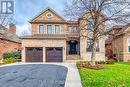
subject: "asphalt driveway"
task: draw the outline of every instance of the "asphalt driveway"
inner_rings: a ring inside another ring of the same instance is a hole
[[[45,64],[28,64],[30,65],[26,64],[28,65],[20,65],[12,66],[0,67],[0,87],[64,87],[67,74],[68,69],[66,67],[57,65]]]

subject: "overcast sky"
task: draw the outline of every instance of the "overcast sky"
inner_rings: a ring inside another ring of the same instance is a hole
[[[53,9],[59,14],[62,16],[64,16],[63,11],[64,4],[64,0],[15,0],[15,16],[14,14],[15,21],[17,28],[17,33],[19,36],[22,32],[23,31],[28,30],[30,28],[30,24],[28,22],[30,19],[46,8],[49,7]]]

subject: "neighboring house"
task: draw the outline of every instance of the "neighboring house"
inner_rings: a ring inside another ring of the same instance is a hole
[[[6,52],[18,51],[21,50],[21,41],[17,35],[16,34],[16,26],[14,24],[10,24],[9,27],[9,29],[5,28],[4,26],[0,25],[0,58],[2,59],[3,58],[3,54]]]
[[[111,28],[108,32],[108,39],[107,39],[105,44],[106,50],[106,56],[109,58],[115,58],[120,61],[130,61],[130,24],[126,24],[128,25],[120,26],[115,26]]]
[[[69,60],[83,60],[90,61],[91,59],[91,52],[92,42],[91,40],[86,38],[80,37],[80,26],[82,19],[80,19],[77,21],[67,21],[50,8],[47,8],[32,19],[30,22],[32,26],[32,34],[31,36],[27,36],[21,37],[22,39],[22,61],[25,62],[61,62]],[[105,61],[105,40],[104,38],[100,38],[97,44],[97,48],[96,61]],[[86,16],[87,14],[87,13],[83,15]]]
[[[118,32],[122,29],[123,26],[113,26],[112,28],[108,30],[108,34],[107,38],[105,42],[105,52],[106,50],[105,54],[109,59],[114,58],[115,55],[113,53],[114,49],[115,45],[114,47],[115,44],[114,43],[115,35],[119,33]]]

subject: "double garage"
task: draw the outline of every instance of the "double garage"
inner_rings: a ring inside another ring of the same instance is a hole
[[[63,48],[61,47],[45,47],[45,50],[42,49],[44,48],[40,47],[26,47],[25,50],[26,54],[25,52],[26,56],[25,55],[26,59],[26,62],[43,62],[44,61],[43,58],[45,55],[45,62],[63,62]],[[44,50],[46,52],[43,52]]]
[[[61,62],[65,61],[66,57],[66,40],[64,39],[45,39],[42,37],[43,38],[38,39],[40,38],[36,39],[38,38],[31,39],[33,38],[22,39],[22,62]]]

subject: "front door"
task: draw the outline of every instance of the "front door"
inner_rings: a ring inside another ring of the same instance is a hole
[[[77,54],[77,49],[76,51],[77,47],[77,41],[70,41],[69,44],[70,45],[69,54]]]

